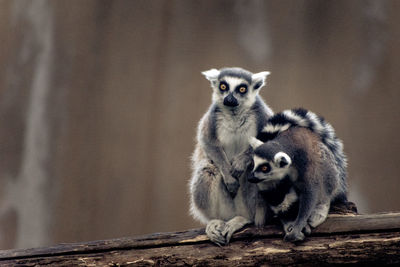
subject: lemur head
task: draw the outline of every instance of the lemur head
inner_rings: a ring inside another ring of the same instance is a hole
[[[243,107],[251,107],[255,101],[260,88],[264,86],[266,78],[270,73],[265,71],[254,74],[246,70],[239,68],[224,68],[219,70],[215,69],[211,69],[201,73],[211,82],[211,86],[213,89],[213,102],[219,104],[220,107],[231,109],[235,109]]]
[[[292,161],[289,155],[283,151],[281,151],[280,145],[272,141],[264,143],[257,139],[252,136],[250,143],[253,148],[254,152],[253,158],[254,166],[252,174],[248,179],[251,183],[267,183],[271,182],[278,181],[284,178],[289,174],[291,169]]]

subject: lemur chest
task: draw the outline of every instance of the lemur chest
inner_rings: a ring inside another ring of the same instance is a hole
[[[252,136],[256,136],[256,124],[253,118],[250,117],[246,119],[237,119],[231,118],[222,120],[218,125],[217,130],[217,137],[223,148],[229,160],[230,160],[239,153],[243,151],[248,148],[249,144],[249,138]]]

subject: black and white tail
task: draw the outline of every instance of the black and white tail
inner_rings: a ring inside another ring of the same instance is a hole
[[[302,108],[295,108],[297,109],[286,110],[276,114],[268,119],[266,125],[256,138],[264,142],[271,140],[278,134],[294,126],[304,127],[319,135],[322,141],[332,152],[338,167],[343,188],[347,191],[346,173],[347,161],[346,157],[343,151],[343,142],[337,137],[333,128],[323,117],[319,116],[312,112]]]

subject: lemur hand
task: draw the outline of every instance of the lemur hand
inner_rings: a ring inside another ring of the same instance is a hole
[[[229,174],[225,174],[227,175],[224,175],[224,182],[229,193],[232,198],[234,198],[235,197],[240,186],[239,181],[233,177]]]
[[[246,152],[239,154],[235,157],[233,158],[231,166],[230,174],[234,177],[238,179],[244,172],[252,166],[253,162],[251,151],[246,151]]]

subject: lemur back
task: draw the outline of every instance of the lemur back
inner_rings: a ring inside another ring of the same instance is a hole
[[[306,128],[320,137],[322,143],[326,145],[333,154],[335,159],[336,165],[340,172],[340,176],[341,186],[344,192],[347,192],[347,159],[343,151],[343,143],[336,135],[335,131],[331,124],[326,121],[323,117],[303,108],[296,108],[277,113],[269,118],[262,131],[258,133],[257,139],[265,142],[274,138],[278,134],[292,127],[298,126]],[[344,199],[345,202],[348,199]]]
[[[279,113],[270,118],[259,137],[263,141],[253,140],[252,144],[254,148],[254,175],[248,179],[256,183],[264,202],[281,220],[286,233],[285,240],[296,241],[304,239],[304,233],[310,233],[310,226],[315,227],[324,221],[328,213],[330,204],[335,201],[347,201],[346,171],[346,162],[341,141],[337,138],[332,127],[321,118],[310,112],[302,109],[297,109]],[[293,222],[293,210],[298,211],[296,217]],[[279,199],[271,199],[275,194]]]
[[[219,70],[213,69],[202,73],[210,81],[213,91],[212,104],[199,123],[195,151],[192,157],[192,177],[190,181],[191,213],[195,219],[207,224],[206,232],[212,241],[222,245],[229,242],[230,237],[235,231],[254,220],[255,208],[255,197],[258,193],[255,185],[248,182],[246,178],[246,172],[252,160],[252,152],[249,148],[249,138],[262,130],[268,118],[273,114],[271,110],[264,102],[258,94],[259,90],[265,83],[268,72],[253,73],[239,68],[226,68]]]

